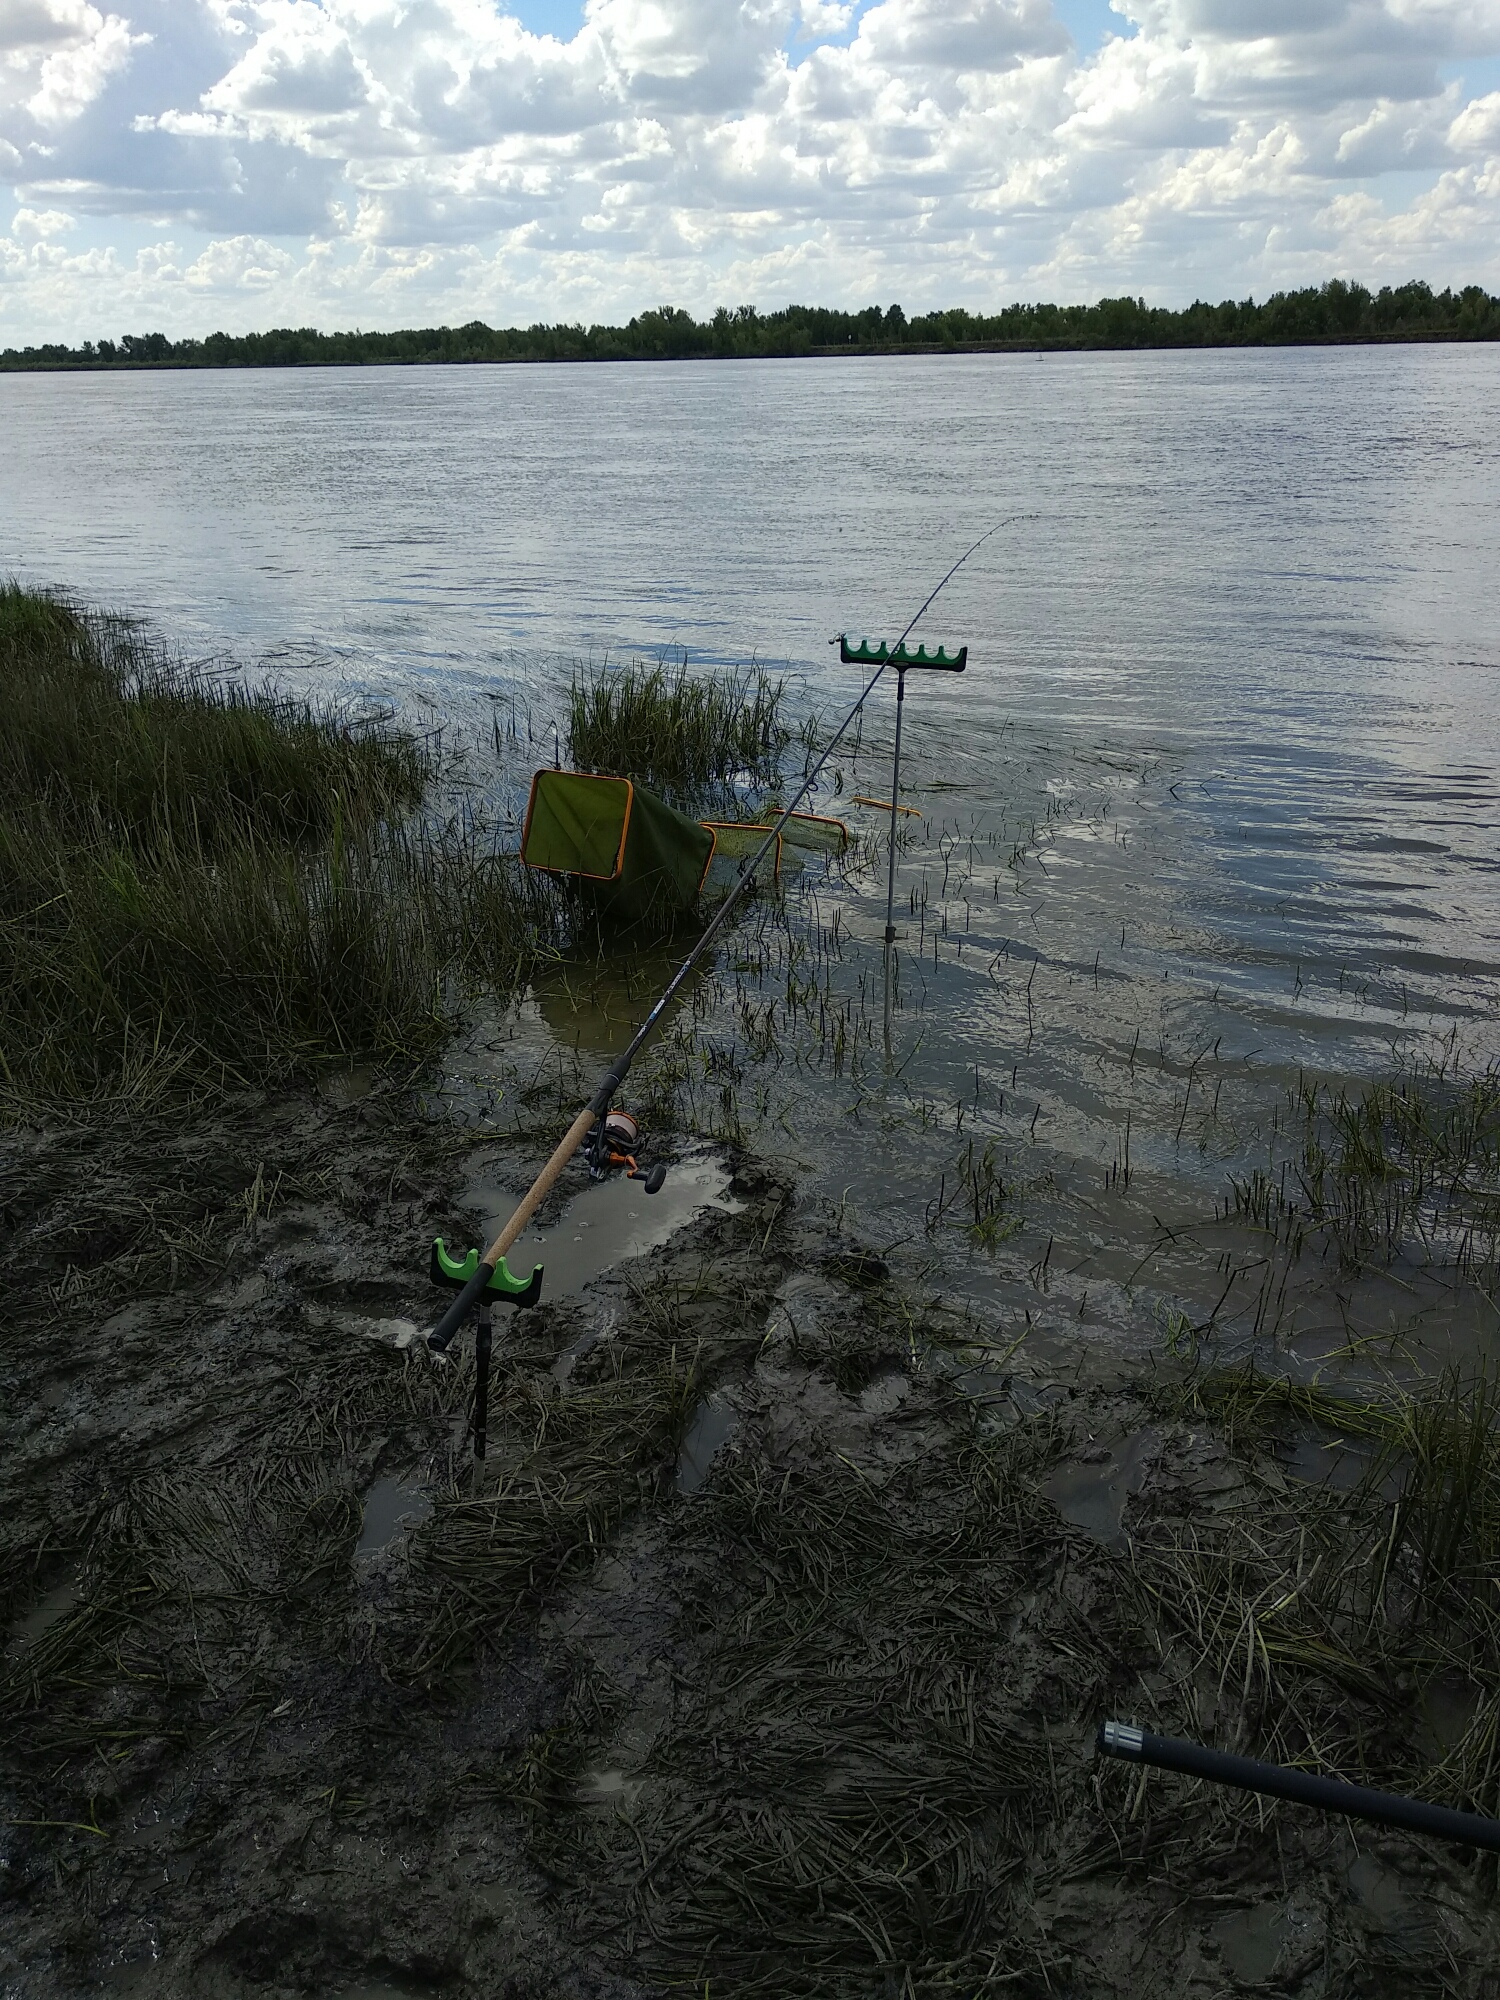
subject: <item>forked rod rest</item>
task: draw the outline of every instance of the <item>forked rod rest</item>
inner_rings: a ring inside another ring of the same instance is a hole
[[[1160,1736],[1113,1719],[1101,1724],[1096,1745],[1099,1753],[1172,1771],[1264,1795],[1277,1797],[1352,1817],[1500,1853],[1500,1821],[1209,1748],[1189,1741]]]

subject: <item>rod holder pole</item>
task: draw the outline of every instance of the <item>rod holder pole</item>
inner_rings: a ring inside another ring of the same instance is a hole
[[[492,1309],[487,1301],[481,1301],[477,1317],[475,1352],[476,1365],[473,1428],[476,1471],[485,1461],[487,1445],[488,1395],[492,1350]]]
[[[892,790],[888,847],[888,879],[886,920],[884,936],[884,1036],[887,1055],[891,1054],[892,1038],[893,986],[895,931],[893,918],[899,812],[899,791],[902,727],[904,704],[905,670],[898,668]]]

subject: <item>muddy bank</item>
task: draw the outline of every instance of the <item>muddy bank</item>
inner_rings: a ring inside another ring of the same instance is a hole
[[[1463,1854],[1092,1762],[1092,1729],[1104,1713],[1442,1796],[1495,1725],[1482,1680],[1412,1670],[1433,1625],[1386,1644],[1360,1594],[1371,1524],[1339,1483],[1308,1484],[1274,1438],[1184,1364],[1056,1381],[891,1273],[768,1162],[725,1150],[708,1206],[647,1253],[499,1323],[487,1474],[473,1481],[466,1434],[471,1357],[436,1365],[415,1335],[434,1313],[423,1260],[432,1235],[472,1241],[486,1189],[521,1185],[535,1161],[378,1090],[355,1099],[249,1099],[214,1117],[80,1121],[3,1139],[5,1434],[0,1503],[6,1606],[2,1978],[16,1995],[467,1996],[1146,1994],[1486,1994],[1500,1953],[1492,1868]]]

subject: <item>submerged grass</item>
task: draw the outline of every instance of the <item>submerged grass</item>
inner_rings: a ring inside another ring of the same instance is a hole
[[[473,982],[509,986],[523,971],[554,919],[546,890],[464,825],[435,826],[417,816],[433,763],[420,742],[387,726],[367,726],[173,661],[124,621],[93,617],[58,598],[10,586],[0,593],[0,1077],[14,1101],[94,1095],[148,1075],[259,1082],[336,1061],[414,1062],[429,1054],[451,1027],[455,1003]]]
[[[1284,1241],[1296,1257],[1308,1246],[1333,1251],[1346,1270],[1405,1257],[1427,1266],[1450,1266],[1463,1278],[1492,1283],[1500,1256],[1500,1071],[1492,1066],[1477,1074],[1455,1075],[1444,1065],[1380,1081],[1361,1092],[1305,1080],[1293,1095],[1293,1144],[1278,1174],[1261,1169],[1234,1183],[1224,1212]]]
[[[781,714],[787,684],[757,668],[724,676],[689,674],[685,659],[675,668],[634,662],[626,668],[603,667],[575,676],[569,693],[567,749],[576,768],[631,777],[683,803],[695,802],[727,789],[740,773],[760,784],[775,783],[791,733]]]

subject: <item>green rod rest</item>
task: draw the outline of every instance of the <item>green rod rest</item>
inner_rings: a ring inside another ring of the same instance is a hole
[[[865,639],[857,647],[851,646],[846,635],[840,635],[841,663],[868,666],[892,665],[902,672],[908,669],[935,669],[962,673],[966,667],[968,647],[964,646],[951,655],[939,646],[930,653],[921,645],[913,653],[902,643],[892,650],[885,641],[873,643]]]
[[[450,1256],[443,1238],[436,1238],[432,1245],[429,1272],[432,1282],[440,1286],[460,1290],[477,1274],[481,1251],[472,1247],[462,1259]],[[516,1277],[509,1272],[506,1262],[502,1257],[486,1287],[487,1292],[516,1307],[533,1305],[540,1300],[544,1267],[539,1264],[534,1267],[529,1278]]]

